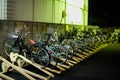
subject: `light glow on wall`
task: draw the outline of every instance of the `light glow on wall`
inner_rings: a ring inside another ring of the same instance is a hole
[[[84,6],[85,8],[85,1],[87,0],[66,0],[66,4],[67,2],[66,6],[66,10],[67,14],[66,19],[66,23],[73,24],[78,24],[83,25],[85,22],[84,23],[85,17],[87,14],[83,11],[85,11]],[[88,5],[88,4],[87,3],[87,5]]]
[[[5,9],[4,4],[5,1],[4,0],[0,0],[0,19],[5,19],[5,18],[4,15],[5,17],[4,11],[4,7]]]
[[[0,0],[0,19],[6,19],[4,18],[8,19],[21,20],[31,21],[44,22],[57,23],[66,24],[70,24],[87,25],[88,23],[88,0],[9,0],[11,1],[7,0]],[[10,7],[11,5],[16,6],[12,8],[4,5],[8,5],[7,2],[9,3]],[[65,15],[63,18],[63,10]],[[9,7],[9,11],[8,9]]]

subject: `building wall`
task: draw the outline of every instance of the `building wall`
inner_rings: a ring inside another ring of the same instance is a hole
[[[65,2],[65,0],[53,0],[55,1],[54,4],[55,2],[54,6],[55,4],[54,9],[54,22],[58,23],[62,22],[61,23],[65,23],[66,21],[63,20],[65,19],[62,19],[62,15],[62,11],[66,11],[65,7],[66,9],[65,5],[66,7]],[[61,22],[61,18],[62,20]]]
[[[48,22],[52,22],[52,0],[34,0],[34,21]]]
[[[13,12],[14,8],[14,0],[0,0],[0,20],[6,20],[10,19],[8,20],[13,19],[14,10]]]
[[[14,13],[14,19],[17,20],[31,21],[32,21],[33,15],[33,2],[32,1],[34,0],[15,0],[15,4],[14,8],[15,6]]]
[[[4,0],[0,0],[0,19],[5,19],[4,8],[4,3],[5,5]]]
[[[62,14],[62,10],[66,9],[65,8],[65,3],[60,2],[65,0],[35,0],[34,5],[34,21],[48,22],[53,23],[60,23],[61,18]]]
[[[88,0],[14,0],[14,8],[13,13],[14,11],[14,18],[12,19],[16,20],[31,21],[44,22],[53,23],[72,24],[87,25],[88,19],[87,20],[88,16],[87,17],[88,13]],[[63,10],[66,14],[66,17],[62,18],[62,14]]]

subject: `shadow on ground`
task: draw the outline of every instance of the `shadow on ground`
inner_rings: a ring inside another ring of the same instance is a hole
[[[52,80],[120,80],[120,44],[110,44],[110,45],[98,52],[93,55],[87,59],[83,61],[72,67],[66,71],[59,75],[56,75],[55,78],[51,79]]]

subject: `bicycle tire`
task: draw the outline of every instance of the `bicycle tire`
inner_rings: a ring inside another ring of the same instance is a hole
[[[50,50],[47,51],[50,57],[50,63],[54,62],[52,66],[49,67],[54,68],[58,65],[56,64],[58,64],[57,57],[56,53],[52,50],[48,49]]]
[[[74,51],[72,47],[73,46],[68,45],[64,45],[68,53],[68,59],[71,59],[74,55]]]
[[[9,57],[10,55],[11,50],[12,52],[12,48],[15,42],[15,39],[11,38],[6,38],[3,43],[3,49],[5,53],[5,55]]]
[[[46,50],[40,46],[39,47],[35,47],[35,45],[33,45],[30,47],[30,51],[31,55],[30,57],[35,61],[33,62],[37,63],[41,65],[41,68],[44,68],[48,66],[50,62],[50,58]],[[34,53],[32,52],[34,48],[35,49],[38,48],[38,50]]]
[[[56,54],[58,59],[58,63],[62,64],[66,62],[68,58],[68,53],[64,46],[62,45],[57,45],[59,46],[54,46],[56,47],[52,50],[55,51]],[[62,60],[61,61],[61,59],[62,59]]]

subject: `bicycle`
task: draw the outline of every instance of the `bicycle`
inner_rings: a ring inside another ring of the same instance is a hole
[[[65,63],[66,62],[68,57],[68,53],[66,49],[63,45],[57,43],[56,39],[54,39],[52,38],[53,34],[48,33],[44,33],[44,35],[47,35],[47,39],[48,40],[44,41],[46,45],[49,49],[53,50],[57,56],[57,62],[61,64]]]
[[[36,53],[35,49],[38,47],[40,47],[44,49],[47,53],[49,58],[49,62],[47,66],[51,67],[56,67],[57,65],[57,56],[54,51],[47,47],[46,46],[48,42],[45,42],[41,40],[41,35],[39,33],[37,36],[36,34],[35,40],[32,41],[34,44],[30,46],[30,52],[33,53],[37,54]],[[50,63],[53,63],[52,66],[50,66]],[[33,51],[34,51],[35,52],[33,52]],[[37,62],[37,59],[36,60]]]
[[[17,31],[17,35],[12,34],[8,35],[8,37],[4,40],[3,47],[4,50],[6,55],[9,57],[10,57],[10,53],[12,52],[19,53],[21,55],[22,55],[27,58],[32,60],[37,63],[39,63],[42,67],[40,68],[42,68],[46,67],[49,63],[50,59],[49,61],[49,57],[48,54],[45,49],[39,46],[34,48],[36,49],[36,52],[35,54],[33,53],[32,52],[29,48],[28,45],[25,44],[25,42],[29,42],[25,40],[28,40],[32,43],[29,45],[34,45],[35,43],[33,41],[33,34],[29,31],[27,30],[28,28],[24,26],[24,27],[20,29],[21,28],[18,29],[17,27],[16,33]],[[25,29],[25,33],[23,33],[24,31]]]

